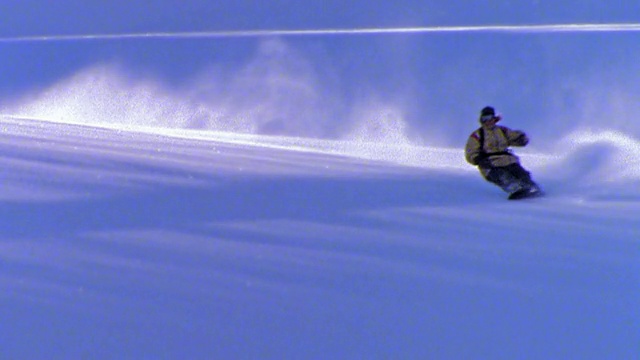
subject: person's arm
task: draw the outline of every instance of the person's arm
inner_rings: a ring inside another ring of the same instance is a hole
[[[527,135],[522,131],[516,130],[512,130],[505,127],[501,127],[504,133],[507,138],[509,146],[514,146],[521,147],[525,146],[529,143],[529,139]]]

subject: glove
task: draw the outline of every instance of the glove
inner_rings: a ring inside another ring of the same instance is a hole
[[[488,156],[486,154],[482,153],[475,158],[475,165],[476,165],[482,168],[488,168],[492,167],[491,163]]]
[[[529,140],[526,134],[523,133],[515,139],[513,140],[513,144],[516,146],[525,146],[528,144]]]

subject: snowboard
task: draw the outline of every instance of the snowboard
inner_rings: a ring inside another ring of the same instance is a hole
[[[524,188],[526,189],[521,189],[510,194],[508,197],[509,200],[518,200],[523,199],[540,197],[544,195],[544,194],[541,190],[534,188]]]

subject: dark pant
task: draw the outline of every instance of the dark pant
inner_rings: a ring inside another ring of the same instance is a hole
[[[510,193],[521,188],[527,188],[538,187],[533,181],[529,172],[522,167],[518,162],[504,167],[492,167],[485,178],[486,180],[495,184],[502,188],[504,190]]]

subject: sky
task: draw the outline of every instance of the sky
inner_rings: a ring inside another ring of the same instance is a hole
[[[401,126],[414,143],[459,146],[477,124],[478,109],[491,104],[504,114],[504,124],[529,131],[541,147],[550,147],[578,127],[615,130],[639,136],[640,126],[636,124],[638,85],[638,32],[602,32],[532,33],[516,31],[507,33],[475,32],[222,37],[216,38],[157,38],[14,41],[0,41],[1,104],[4,113],[28,113],[32,116],[51,117],[51,109],[76,100],[84,104],[79,113],[121,114],[130,110],[103,103],[125,91],[130,99],[155,97],[168,104],[169,112],[178,107],[185,110],[175,117],[192,117],[196,120],[177,121],[179,126],[324,138],[346,138],[364,126],[384,132]],[[636,24],[640,6],[634,0],[607,4],[597,1],[570,2],[514,1],[402,1],[398,2],[332,1],[212,2],[191,0],[178,2],[134,1],[95,2],[63,1],[53,8],[36,1],[11,1],[2,3],[0,37],[7,39],[34,36],[205,32],[209,31],[359,29],[453,26],[564,24]],[[88,87],[104,89],[84,100],[52,99],[46,92],[71,92]],[[145,100],[129,100],[141,112],[157,110],[158,105],[138,104]],[[157,119],[152,125],[174,127],[176,123],[162,124]],[[111,120],[137,123],[141,120]]]

